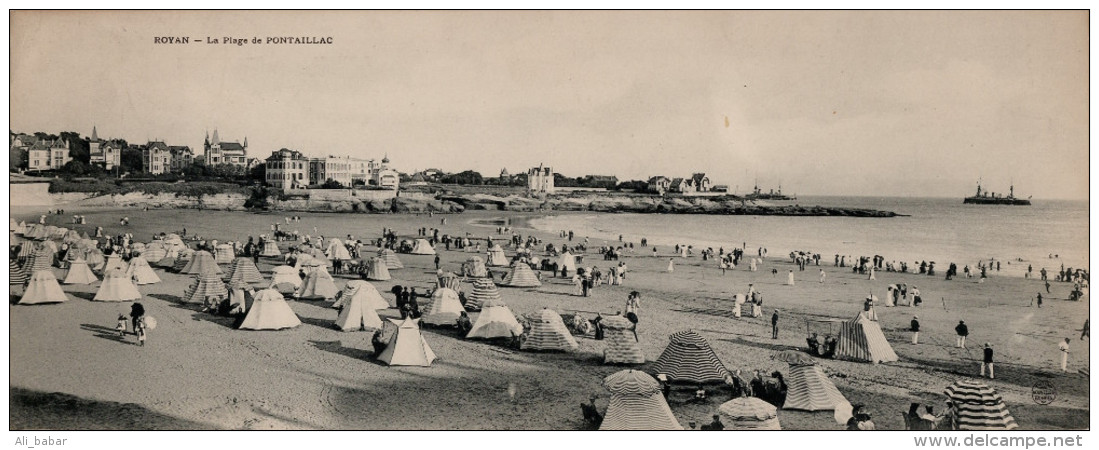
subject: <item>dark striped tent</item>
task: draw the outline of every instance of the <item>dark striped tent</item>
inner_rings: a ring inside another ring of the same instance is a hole
[[[857,314],[852,320],[842,323],[839,332],[834,358],[854,361],[874,363],[898,361],[898,357],[887,340],[878,323],[867,318],[862,314]]]
[[[738,397],[723,404],[718,408],[726,430],[781,430],[776,407],[756,397]]]
[[[228,291],[224,282],[222,282],[214,268],[216,265],[212,267],[208,266],[205,272],[195,276],[195,281],[185,292],[182,298],[183,303],[206,304],[206,297],[217,297],[219,300],[228,297]]]
[[[188,263],[180,269],[179,273],[196,275],[204,273],[211,269],[215,274],[219,274],[223,273],[220,267],[218,267],[213,255],[209,252],[200,250],[195,252]]]
[[[26,276],[24,271],[17,265],[15,261],[9,260],[9,285],[23,285],[30,278]]]
[[[229,269],[226,281],[231,282],[237,281],[245,283],[263,283],[265,280],[252,259],[245,257],[239,257],[234,259]]]
[[[607,347],[604,352],[604,364],[618,363],[629,364],[640,364],[645,362],[645,356],[633,332],[634,324],[624,317],[620,316],[610,316],[601,321],[605,331],[604,337]]]
[[[610,375],[604,379],[603,385],[611,394],[607,410],[599,430],[683,430],[681,426],[662,395],[659,383],[649,375],[637,370],[627,369]]]
[[[820,366],[814,362],[813,364],[791,364],[790,371],[785,380],[787,387],[787,395],[782,409],[813,411],[834,410],[837,405],[847,401],[825,374]]]
[[[386,266],[389,270],[402,269],[404,266],[398,258],[397,254],[393,250],[389,249],[383,249],[378,252],[378,256],[382,257],[384,259]]]
[[[465,308],[472,311],[480,310],[483,303],[489,300],[500,300],[501,298],[499,291],[495,285],[490,279],[484,278],[476,278],[471,280],[473,281],[473,286],[472,290],[467,296],[467,301]]]
[[[531,326],[529,333],[523,335],[520,346],[521,350],[569,350],[578,348],[578,344],[565,325],[559,314],[552,310],[545,308],[530,320]]]
[[[538,287],[542,285],[533,271],[526,263],[516,261],[512,266],[511,270],[500,283],[501,286],[518,287]]]
[[[651,371],[657,374],[665,374],[669,380],[698,383],[723,382],[731,375],[724,365],[718,358],[706,340],[696,332],[690,330],[674,333],[669,337],[670,343],[653,365]]]
[[[1018,427],[1017,423],[1006,407],[1000,394],[988,385],[977,381],[969,380],[959,380],[944,390],[945,395],[954,403],[958,430],[995,430],[1014,429]]]

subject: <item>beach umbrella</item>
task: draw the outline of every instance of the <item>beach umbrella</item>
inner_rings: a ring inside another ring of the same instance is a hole
[[[782,430],[778,420],[776,407],[756,397],[739,397],[726,402],[719,407],[719,412],[722,418],[726,430]]]
[[[164,258],[167,254],[167,250],[160,246],[148,246],[141,254],[148,262],[152,263],[157,262]]]
[[[652,373],[665,374],[669,380],[690,382],[698,384],[716,382],[723,382],[731,375],[704,338],[692,330],[673,333],[669,338],[669,344],[651,368]]]
[[[607,410],[599,430],[683,430],[662,395],[659,383],[649,375],[637,370],[627,369],[607,376],[603,381],[603,385],[611,394]]]
[[[146,315],[144,319],[145,325],[148,329],[152,330],[156,328],[158,323],[155,317]]]
[[[1002,399],[996,390],[985,384],[978,381],[963,379],[955,382],[944,390],[945,395],[954,403],[956,409],[958,430],[991,430],[1014,429],[1018,426]]]

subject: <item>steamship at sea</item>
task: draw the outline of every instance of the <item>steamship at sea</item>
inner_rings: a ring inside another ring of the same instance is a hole
[[[1031,205],[1030,197],[1024,199],[1015,197],[1013,183],[1010,187],[1009,193],[1006,197],[996,193],[982,190],[980,183],[978,182],[976,195],[964,199],[964,204],[993,205],[1018,205],[1027,206]]]

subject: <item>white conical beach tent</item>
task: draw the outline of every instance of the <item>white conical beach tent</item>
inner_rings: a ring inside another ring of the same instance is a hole
[[[834,410],[837,405],[847,401],[825,374],[820,366],[814,361],[808,364],[801,364],[791,363],[789,373],[784,379],[787,385],[787,395],[782,408],[786,409],[811,411]]]
[[[675,417],[661,392],[660,384],[651,376],[638,370],[627,369],[610,375],[603,380],[603,385],[611,394],[608,407],[599,430],[679,430],[683,429]]]
[[[218,264],[228,264],[232,262],[235,257],[235,252],[233,246],[230,244],[226,243],[224,244],[219,244],[215,249],[215,262]]]
[[[96,294],[93,298],[93,301],[120,302],[135,301],[140,299],[141,295],[137,288],[132,282],[130,277],[123,272],[118,270],[109,270],[105,272],[103,281]]]
[[[570,350],[578,348],[578,344],[565,325],[559,314],[550,309],[545,308],[536,315],[531,321],[531,328],[528,334],[524,335],[520,348],[524,350]]]
[[[282,294],[273,289],[265,289],[256,293],[245,317],[239,328],[251,330],[276,330],[296,327],[302,323],[285,300]]]
[[[267,257],[277,257],[281,255],[281,253],[275,241],[271,240],[265,240],[263,246],[260,256]]]
[[[152,284],[161,282],[160,278],[153,270],[145,258],[139,255],[132,258],[126,272],[134,281],[135,285],[141,285]]]
[[[51,270],[41,270],[33,273],[31,277],[28,285],[24,293],[17,303],[22,305],[26,305],[64,302],[68,300],[67,296],[61,288]]]
[[[400,269],[404,267],[394,251],[390,249],[383,249],[378,252],[378,256],[381,256],[384,260],[387,268],[390,270]]]
[[[245,257],[237,257],[232,263],[228,271],[227,282],[258,283],[264,283],[265,279],[251,258]]]
[[[391,307],[376,288],[368,282],[363,280],[350,280],[337,296],[337,299],[332,306],[334,308],[340,308],[353,298],[356,298],[370,308],[375,310],[382,309],[387,309]]]
[[[431,302],[423,312],[422,322],[433,325],[456,325],[459,317],[464,311],[459,299],[457,292],[448,288],[437,288],[431,298]]]
[[[956,408],[957,425],[959,430],[1005,430],[1016,429],[1018,425],[1006,406],[1002,398],[996,390],[981,382],[972,380],[959,380],[944,390],[945,395],[953,402]]]
[[[309,273],[296,294],[297,297],[303,299],[331,299],[335,297],[339,291],[335,285],[333,279],[324,266],[319,266]]]
[[[94,270],[101,270],[104,265],[105,267],[106,260],[101,250],[94,248],[90,248],[85,255],[84,259],[90,268]]]
[[[282,265],[273,268],[272,283],[271,287],[284,294],[294,294],[302,284],[302,280],[297,270],[290,266]]]
[[[634,324],[622,316],[611,316],[603,319],[604,337],[607,347],[604,352],[604,364],[618,363],[629,364],[640,364],[645,362],[645,356],[633,332]]]
[[[835,358],[856,361],[873,363],[898,361],[898,357],[887,340],[878,322],[869,319],[861,313],[851,320],[841,324],[835,351]]]
[[[508,265],[508,259],[505,254],[503,248],[498,245],[500,244],[494,244],[492,248],[489,249],[487,253],[486,264],[489,266],[494,266],[496,267]]]
[[[567,270],[571,273],[576,273],[576,258],[571,252],[565,252],[557,257],[558,270]]]
[[[86,262],[82,259],[78,259],[71,262],[66,275],[62,283],[67,284],[90,284],[99,281],[98,277],[93,273]]]
[[[202,250],[194,252],[189,261],[179,272],[182,274],[200,274],[212,269],[215,274],[221,274],[222,270],[218,267],[213,255],[206,251],[200,251]]]
[[[103,269],[104,274],[109,271],[116,270],[123,272],[125,272],[129,269],[127,263],[123,261],[121,257],[117,252],[108,256],[106,263]]]
[[[228,296],[228,292],[226,286],[212,269],[208,267],[205,273],[195,275],[195,281],[186,290],[182,298],[183,302],[194,304],[203,304],[209,306],[207,302],[207,297],[213,297],[220,301]]]
[[[467,296],[467,300],[465,308],[472,311],[480,310],[483,303],[492,300],[501,300],[499,291],[493,282],[487,278],[476,278],[471,281],[473,281],[473,286],[472,290]]]
[[[437,358],[421,334],[416,320],[409,318],[402,321],[388,319],[393,323],[399,326],[384,351],[378,356],[378,360],[393,365],[428,366]]]
[[[731,375],[725,366],[714,352],[706,340],[696,332],[689,330],[673,333],[669,338],[669,344],[654,364],[650,371],[657,374],[665,374],[669,380],[689,382],[698,384],[716,382],[723,382]]]
[[[384,302],[372,285],[360,280],[352,280],[341,293],[340,299],[337,303],[341,309],[335,324],[337,328],[343,331],[357,331],[361,329],[381,330],[383,324],[376,311],[377,300]],[[372,298],[371,291],[377,298]]]
[[[426,239],[417,239],[410,253],[418,255],[435,255],[436,251]]]
[[[482,309],[466,338],[479,338],[483,339],[500,338],[509,338],[523,334],[523,328],[510,309],[502,300],[491,300],[482,304]]]
[[[723,419],[725,430],[781,430],[776,407],[756,397],[739,397],[726,402],[719,407],[720,414]]]
[[[365,275],[366,279],[376,281],[384,281],[392,279],[391,278],[388,268],[383,257],[371,257],[367,263],[367,269]]]
[[[517,260],[512,266],[511,270],[500,283],[500,286],[517,287],[522,287],[526,288],[533,287],[539,287],[541,284],[533,270],[527,264]]]
[[[349,250],[337,239],[333,239],[328,248],[327,257],[331,260],[338,260],[347,261],[352,259]]]

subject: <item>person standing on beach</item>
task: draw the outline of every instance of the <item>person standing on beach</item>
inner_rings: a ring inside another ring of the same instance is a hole
[[[1046,268],[1043,267],[1040,271],[1041,279],[1043,282],[1047,281],[1047,272]]]
[[[819,283],[824,283],[826,276],[825,271],[824,273],[823,269],[820,269],[819,272]]]
[[[789,271],[786,284],[790,286],[796,285],[795,284],[794,279],[794,275],[793,270],[789,270]]]
[[[918,338],[920,329],[920,324],[917,316],[913,316],[910,325],[910,329],[913,333],[912,338],[912,344],[917,346],[918,342]]]
[[[1042,307],[1043,298],[1041,293],[1039,292],[1036,297],[1038,309]]]
[[[440,268],[440,257],[437,253],[434,257],[434,265],[436,270],[439,270]]]
[[[1061,353],[1061,371],[1067,373],[1067,360],[1069,352],[1069,348],[1070,338],[1065,338],[1064,341],[1059,344],[1059,349]]]
[[[968,328],[963,320],[954,328],[957,334],[956,347],[959,348],[965,348],[965,340],[969,333]]]
[[[1085,336],[1086,337],[1090,338],[1090,318],[1086,318],[1084,323],[1083,326],[1080,338],[1080,340],[1083,340]]]
[[[778,335],[779,310],[775,309],[772,316],[771,320],[772,324],[772,339],[778,339]]]
[[[1045,281],[1045,287],[1047,294],[1050,293],[1050,288],[1051,284],[1047,281]]]
[[[667,272],[671,273],[674,272],[674,259],[669,259],[669,260],[667,268]]]
[[[982,378],[985,374],[986,366],[988,371],[990,379],[994,379],[994,371],[993,350],[991,347],[990,343],[986,343],[984,347],[983,355],[983,359],[980,376],[981,374]]]

